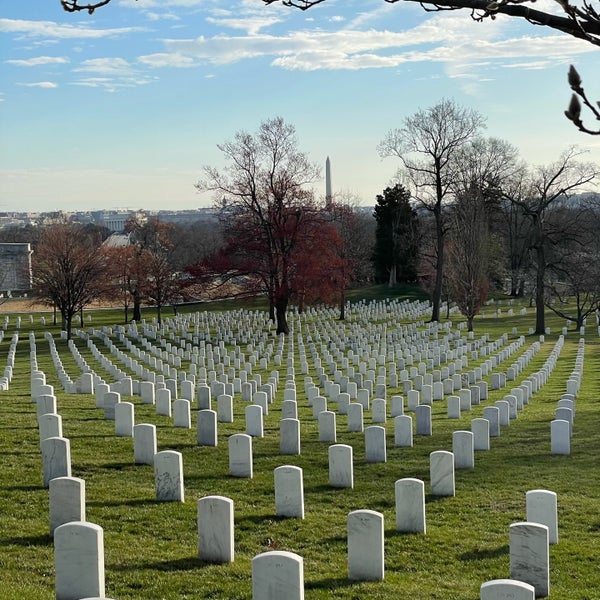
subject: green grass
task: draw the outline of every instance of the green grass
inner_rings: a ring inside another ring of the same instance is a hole
[[[236,398],[234,424],[219,423],[218,448],[197,447],[195,440],[195,414],[190,431],[173,427],[170,420],[133,397],[136,423],[156,423],[159,450],[172,449],[183,453],[186,503],[156,503],[152,467],[133,464],[132,439],[114,437],[114,422],[105,421],[90,396],[61,393],[37,316],[34,325],[24,322],[20,335],[11,391],[0,393],[0,512],[0,596],[6,600],[45,600],[54,598],[53,547],[48,532],[48,490],[42,487],[41,459],[34,407],[30,400],[28,330],[36,330],[38,363],[55,389],[65,437],[70,438],[73,475],[85,479],[87,520],[104,527],[107,596],[117,599],[251,598],[250,560],[258,553],[273,549],[292,551],[303,557],[307,599],[410,598],[414,600],[478,599],[481,582],[509,576],[508,526],[525,518],[525,491],[532,489],[550,489],[558,494],[559,544],[550,548],[551,597],[566,600],[599,599],[600,590],[600,340],[591,326],[587,332],[583,384],[576,401],[576,416],[570,456],[550,456],[550,420],[574,363],[579,336],[570,331],[551,380],[498,438],[492,438],[490,452],[476,452],[475,470],[457,471],[455,498],[426,498],[427,535],[401,534],[394,531],[394,481],[405,476],[423,479],[428,492],[430,451],[451,449],[452,431],[470,428],[470,419],[481,416],[483,408],[509,391],[490,392],[490,398],[456,421],[446,419],[445,401],[433,404],[433,436],[415,436],[413,448],[393,448],[393,420],[387,421],[387,463],[365,464],[363,434],[346,433],[346,417],[337,415],[338,442],[354,446],[354,490],[331,489],[328,485],[327,444],[318,442],[317,427],[303,394],[303,375],[296,375],[302,436],[301,456],[279,456],[278,425],[283,384],[265,420],[265,438],[253,440],[254,476],[252,480],[228,477],[227,436],[244,430],[243,404]],[[347,581],[346,517],[350,510],[370,509],[382,512],[385,519],[385,579],[381,582],[359,583]],[[227,565],[208,565],[197,560],[196,500],[210,493],[233,498],[235,514],[235,562]],[[273,469],[285,463],[303,468],[306,518],[302,520],[274,517]],[[533,326],[533,311],[524,317],[492,318],[492,307],[487,307],[487,318],[476,320],[476,336],[488,331],[493,339],[517,326],[519,336]],[[552,333],[518,380],[539,369],[553,348],[557,336]],[[54,335],[64,366],[74,379],[79,372],[64,342]],[[122,320],[121,311],[98,311],[91,316],[93,326]],[[13,317],[0,348],[0,366],[4,364],[14,322]],[[502,365],[503,371],[537,338],[529,336],[524,347]],[[93,368],[97,367],[80,339],[77,346]],[[550,316],[548,324],[556,333],[563,324]],[[384,295],[384,286],[371,291],[372,299]],[[100,340],[94,340],[99,349],[108,355]]]

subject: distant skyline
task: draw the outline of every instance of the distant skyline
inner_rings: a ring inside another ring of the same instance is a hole
[[[280,115],[296,128],[300,149],[321,166],[323,179],[314,187],[318,199],[325,199],[325,159],[330,156],[333,192],[353,195],[369,206],[395,176],[399,160],[379,158],[376,147],[390,129],[401,127],[404,118],[447,97],[478,111],[488,120],[484,135],[502,138],[519,148],[522,158],[531,164],[552,163],[570,144],[589,151],[582,159],[600,163],[600,139],[577,132],[563,115],[571,94],[565,79],[569,64],[575,64],[592,99],[600,99],[596,73],[599,48],[547,29],[505,18],[475,24],[466,12],[425,13],[418,5],[370,0],[330,0],[305,12],[276,5],[265,7],[261,0],[234,0],[226,4],[211,0],[117,0],[92,14],[63,12],[58,1],[10,2],[0,5],[0,211],[30,211],[119,209],[182,210],[212,205],[212,197],[195,192],[204,165],[222,166],[222,157],[216,145],[231,139],[238,130],[255,131],[262,120]],[[537,5],[554,6],[552,0],[540,0]]]

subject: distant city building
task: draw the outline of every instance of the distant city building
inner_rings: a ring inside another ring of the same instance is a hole
[[[129,219],[134,218],[145,217],[145,213],[143,211],[121,210],[116,210],[112,211],[98,211],[96,215],[96,223],[105,227],[112,232],[121,233],[125,230],[125,225]]]
[[[0,292],[23,292],[31,290],[32,284],[32,274],[31,259],[32,251],[29,243],[0,243]]]

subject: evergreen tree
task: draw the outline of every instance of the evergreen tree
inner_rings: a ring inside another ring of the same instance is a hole
[[[372,259],[374,264],[376,282],[381,283],[387,282],[391,286],[401,282],[415,282],[417,277],[417,254],[418,248],[417,237],[418,225],[416,212],[410,203],[410,193],[400,184],[396,184],[392,187],[388,187],[383,191],[383,195],[377,195],[374,216],[376,220],[376,233],[375,246]]]

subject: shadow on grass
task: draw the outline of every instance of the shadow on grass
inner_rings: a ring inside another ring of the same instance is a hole
[[[509,545],[504,545],[496,548],[473,548],[473,550],[464,553],[458,556],[459,560],[464,561],[473,561],[490,559],[509,554]]]
[[[350,588],[362,582],[359,582],[350,580],[347,578],[338,577],[340,578],[329,578],[313,581],[307,581],[304,585],[305,590],[332,590],[342,588]]]
[[[47,488],[44,488],[41,483],[38,486],[34,485],[26,485],[8,486],[3,489],[10,491],[38,492],[43,491],[47,492]]]
[[[146,507],[161,505],[166,503],[155,499],[145,498],[141,499],[117,501],[119,500],[111,501],[96,501],[86,502],[86,506],[91,507],[98,507],[102,508],[107,507]]]
[[[111,571],[120,572],[146,570],[166,572],[173,572],[196,571],[204,567],[213,567],[215,563],[210,563],[202,561],[196,557],[189,557],[172,560],[140,563],[115,564],[107,565],[107,570]]]
[[[46,535],[24,536],[8,538],[0,538],[0,547],[5,546],[20,546],[24,547],[35,546],[53,546],[53,538],[48,534]]]

